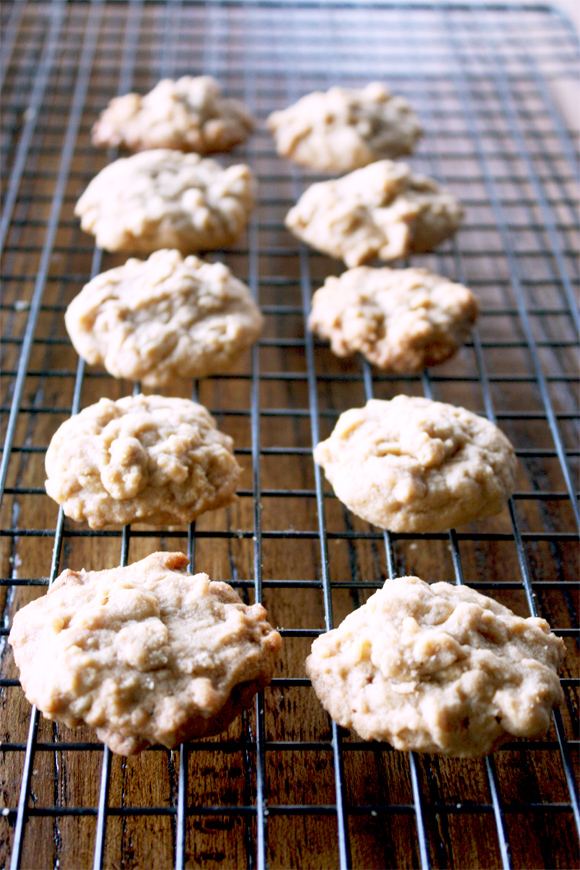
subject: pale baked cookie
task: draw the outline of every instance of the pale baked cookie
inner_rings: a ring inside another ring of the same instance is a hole
[[[422,269],[414,268],[403,269],[373,268],[362,266],[345,271],[340,277],[329,276],[312,298],[312,308],[308,322],[309,328],[330,341],[333,352],[339,356],[347,356],[359,351],[370,361],[388,372],[412,373],[447,360],[463,345],[478,315],[478,301],[467,287]]]
[[[322,467],[338,498],[358,516],[371,523],[394,532],[438,532],[500,512],[514,489],[517,463],[512,445],[503,433],[491,422],[463,408],[422,398],[399,395],[390,401],[369,400],[364,408],[351,409],[341,414],[330,437],[316,446],[313,459]]]
[[[552,633],[545,619],[516,617],[509,609],[471,589],[440,582],[430,586],[415,576],[390,580],[361,607],[347,616],[338,628],[316,638],[305,667],[320,702],[340,726],[355,729],[363,739],[389,741],[395,748],[458,757],[484,756],[512,737],[542,738],[547,732],[552,708],[564,699],[556,669],[564,658],[564,642]]]
[[[192,255],[184,259],[177,250],[161,250],[152,254],[147,261],[130,259],[123,265],[95,277],[70,304],[65,315],[67,330],[79,355],[92,364],[102,363],[112,375],[141,381],[148,386],[164,385],[180,377],[199,378],[226,371],[234,364],[239,355],[257,339],[263,327],[263,318],[246,285],[234,277],[228,268],[221,263],[209,264]]]
[[[63,423],[52,438],[46,456],[46,493],[63,506],[64,514],[77,521],[87,521],[91,528],[98,529],[138,522],[160,527],[187,524],[203,512],[226,506],[235,500],[241,469],[234,458],[232,438],[218,431],[213,418],[203,406],[185,399],[139,395],[114,401],[104,398]]]
[[[411,153],[422,131],[418,118],[404,98],[394,96],[379,82],[372,82],[362,89],[352,89],[333,87],[326,92],[317,91],[305,96],[289,108],[272,113],[267,120],[267,127],[274,136],[277,153],[301,165],[318,170],[338,173],[351,171],[383,158],[394,158]]]
[[[134,151],[161,148],[168,148],[205,154],[227,151],[246,140],[253,127],[253,120],[240,101],[222,97],[219,83],[210,76],[184,76],[176,80],[162,79],[145,97],[133,92],[113,99],[94,125],[92,131],[92,143],[97,146],[121,146]]]
[[[117,160],[104,168],[90,183],[75,207],[75,215],[81,219],[81,229],[95,236],[97,245],[106,250],[149,253],[164,248],[174,248],[186,253],[214,249],[232,244],[245,228],[254,205],[254,178],[248,166],[240,164],[223,169],[215,160],[168,149],[155,149]]]
[[[246,607],[232,587],[223,582],[211,582],[205,573],[187,574],[188,558],[180,553],[156,553],[127,567],[87,572],[64,571],[44,595],[16,613],[9,638],[26,698],[48,717],[74,727],[84,723],[96,729],[97,736],[116,753],[129,756],[152,744],[161,744],[169,749],[188,739],[221,732],[249,704],[255,693],[270,682],[282,637],[266,622],[266,610],[259,604]]]
[[[387,262],[410,254],[429,251],[455,232],[461,222],[463,211],[456,197],[425,176],[414,174],[407,164],[383,160],[339,178],[316,183],[309,187],[286,216],[285,224],[296,236],[315,248],[345,262],[348,267],[358,266],[376,256]]]

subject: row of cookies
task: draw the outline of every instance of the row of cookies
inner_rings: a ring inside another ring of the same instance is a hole
[[[114,752],[128,756],[156,743],[171,749],[189,739],[220,733],[271,679],[282,638],[270,627],[261,604],[244,605],[230,585],[187,573],[188,557],[179,553],[156,553],[130,566],[96,572],[63,571],[46,594],[16,613],[9,638],[26,697],[48,717],[74,727],[87,723]],[[553,635],[544,619],[517,617],[507,608],[473,590],[444,583],[428,585],[414,576],[390,580],[336,629],[317,637],[305,667],[321,703],[341,726],[356,729],[363,739],[389,741],[395,748],[459,757],[484,756],[512,737],[540,737],[547,731],[552,707],[563,699],[556,669],[564,654],[564,642]]]
[[[422,132],[419,120],[405,99],[391,95],[382,83],[374,82],[361,89],[334,87],[328,91],[308,94],[287,109],[272,112],[265,123],[274,137],[278,153],[303,166],[326,172],[347,172],[384,158],[396,158],[411,153]],[[159,148],[166,148],[205,155],[229,150],[245,141],[255,125],[254,120],[240,101],[222,96],[219,84],[210,76],[183,76],[177,80],[163,79],[146,95],[131,93],[112,99],[92,128],[92,141],[95,146],[121,147],[134,152]]]
[[[268,120],[279,153],[300,164],[327,171],[353,170],[343,177],[311,185],[286,216],[286,226],[313,247],[343,261],[349,268],[338,277],[330,276],[314,295],[307,326],[330,343],[334,353],[343,357],[359,352],[378,367],[389,372],[412,373],[447,360],[462,346],[479,314],[478,301],[468,288],[420,268],[378,268],[361,265],[374,257],[387,261],[432,249],[456,230],[464,213],[457,199],[433,180],[414,174],[407,165],[384,158],[411,152],[422,131],[418,120],[406,100],[393,97],[377,82],[357,91],[338,88],[306,95],[292,107],[272,114]],[[371,400],[364,409],[352,409],[342,414],[331,437],[313,451],[340,500],[362,518],[391,531],[437,532],[502,510],[515,484],[515,454],[507,439],[495,426],[462,408],[401,395],[389,402]]]
[[[338,278],[331,276],[313,296],[309,328],[331,342],[332,351],[341,357],[359,352],[385,372],[411,373],[446,360],[461,347],[478,315],[478,303],[469,289],[422,269],[373,268],[362,265],[374,257],[389,261],[434,248],[457,229],[464,213],[457,199],[433,180],[413,173],[408,165],[387,159],[411,153],[422,131],[418,118],[405,100],[391,95],[382,84],[374,82],[359,90],[335,88],[306,95],[294,105],[269,117],[268,126],[275,138],[278,153],[302,165],[328,172],[349,172],[345,176],[311,185],[286,216],[286,226],[309,245],[345,262],[348,269]]]
[[[228,150],[246,139],[254,124],[241,102],[223,97],[213,78],[185,76],[176,81],[164,79],[146,96],[131,93],[113,99],[91,129],[95,146],[120,147],[141,153],[114,161],[93,179],[76,205],[82,228],[95,234],[104,249],[152,252],[146,261],[131,258],[121,266],[94,277],[71,302],[65,314],[65,325],[77,352],[90,364],[101,364],[115,377],[132,379],[150,387],[166,386],[181,378],[199,378],[227,371],[261,333],[264,319],[249,290],[223,263],[208,263],[188,252],[229,245],[243,231],[254,203],[255,181],[247,165],[224,168],[202,155]],[[105,398],[65,423],[54,436],[47,452],[47,492],[63,507],[66,515],[97,529],[140,521],[158,527],[192,522],[200,513],[225,506],[234,499],[241,471],[234,457],[232,439],[218,431],[211,415],[199,404],[181,399],[139,395],[113,402]]]
[[[147,261],[134,259],[93,279],[70,304],[64,321],[77,352],[90,364],[102,364],[114,376],[132,379],[153,387],[165,385],[180,377],[197,378],[226,371],[261,332],[264,320],[247,287],[222,264],[204,262],[192,253],[231,244],[244,229],[255,201],[255,181],[249,167],[241,164],[224,169],[217,162],[202,155],[228,150],[245,140],[255,123],[239,101],[223,97],[216,81],[209,76],[185,76],[175,81],[163,79],[146,96],[130,93],[113,99],[92,128],[92,142],[97,146],[118,147],[142,153],[113,162],[94,178],[76,205],[82,228],[95,235],[100,248],[152,253]]]
[[[249,618],[238,600],[228,599],[236,612],[225,664],[216,657],[208,639],[198,635],[193,614],[217,613],[212,597],[215,586],[202,576],[170,582],[175,569],[184,573],[184,558],[160,554],[117,572],[64,572],[45,598],[35,603],[35,612],[16,620],[11,638],[27,696],[49,715],[73,725],[85,720],[116,751],[129,753],[157,741],[169,747],[188,737],[221,730],[260,687],[270,680],[279,635],[263,622],[263,609]],[[337,721],[349,727],[352,723],[365,738],[387,739],[400,748],[462,755],[485,754],[514,732],[531,736],[544,729],[551,705],[560,698],[555,670],[562,645],[542,626],[518,618],[471,590],[442,587],[427,606],[426,590],[417,597],[414,577],[387,584],[379,597],[387,601],[400,588],[398,605],[384,606],[395,636],[398,660],[408,658],[408,667],[384,668],[378,658],[380,638],[367,615],[378,608],[372,602],[352,615],[365,626],[355,639],[356,652],[348,652],[348,669],[341,658],[346,639],[335,644],[333,632],[317,640],[306,666],[318,695]],[[185,400],[133,397],[113,403],[105,399],[63,426],[47,453],[47,468],[61,472],[50,475],[46,489],[77,519],[88,519],[93,527],[141,520],[154,523],[187,522],[202,511],[228,503],[234,497],[239,473],[230,439],[218,432],[205,409]],[[318,446],[316,460],[322,463],[342,499],[337,481],[349,452],[339,440],[357,432],[350,457],[360,466],[370,445],[369,459],[394,458],[391,515],[433,514],[432,479],[438,473],[443,484],[449,484],[447,459],[461,453],[464,497],[447,485],[447,500],[462,505],[453,517],[465,516],[466,507],[473,511],[473,488],[481,487],[481,472],[474,465],[474,450],[485,473],[490,453],[509,479],[509,448],[476,416],[442,421],[440,408],[451,409],[422,399],[368,405],[361,419],[343,421],[334,458],[331,443]],[[30,651],[43,631],[50,636],[46,642],[65,665],[55,685],[49,674],[39,674]],[[505,669],[507,657],[534,658],[541,678],[523,685],[516,668]],[[445,661],[446,678],[439,698],[422,677],[422,660],[428,647],[426,674]],[[491,474],[491,493],[476,507],[476,516],[491,512],[504,502],[506,487],[494,492],[497,474]],[[145,280],[149,269],[138,261],[129,261],[129,274],[118,278],[119,285],[128,277],[128,296]],[[196,257],[184,260],[171,250],[149,258],[171,274]],[[122,319],[103,315],[103,330],[88,329],[77,342],[84,349],[92,333],[107,330],[114,323],[118,341],[127,343],[119,324]],[[136,347],[164,346],[173,339],[159,341],[146,330],[125,349],[130,357]],[[481,682],[481,637],[498,636],[493,654],[486,648],[484,658],[491,677]],[[269,642],[250,645],[258,674],[245,664],[248,636],[257,634]],[[200,589],[194,606],[177,608],[191,582]],[[426,479],[420,480],[416,468],[401,468],[400,459],[416,453]],[[406,422],[413,416],[431,418],[428,438],[423,418],[417,420],[416,432],[410,434]],[[400,632],[401,615],[406,601],[409,617],[403,621],[406,634],[417,635],[410,646]],[[509,717],[514,698],[523,701],[527,714]],[[183,358],[167,366],[167,380],[185,368]],[[392,429],[387,436],[384,424],[384,405],[391,405]],[[443,511],[444,486],[439,491],[443,528],[451,524],[452,516]],[[209,622],[219,635],[225,618],[222,612]],[[506,682],[517,684],[502,706]],[[363,718],[342,715],[355,704]],[[481,683],[472,698],[465,691],[467,684]],[[164,599],[159,589],[166,584],[174,591]],[[455,709],[441,727],[442,710]],[[412,686],[399,706],[403,684]],[[216,670],[227,678],[216,687]],[[189,266],[199,270],[208,265],[197,261]],[[445,626],[433,637],[433,624]],[[194,469],[195,486],[186,486]],[[460,618],[467,606],[471,619]],[[440,596],[452,602],[444,608]],[[456,656],[449,656],[455,639]]]
[[[468,587],[439,583],[429,585],[414,576],[387,580],[384,587],[334,629],[315,639],[305,667],[319,700],[339,726],[353,728],[366,740],[383,740],[400,749],[456,756],[484,756],[511,736],[542,736],[548,730],[551,710],[563,697],[557,674],[565,647],[542,619],[524,619]],[[382,127],[377,106],[362,105],[367,95],[381,99],[380,88],[371,85],[356,95],[340,89],[308,95],[291,108],[270,117],[279,153],[307,166],[328,171],[353,171],[341,178],[312,185],[286,216],[286,226],[311,246],[343,261],[349,268],[339,277],[330,277],[314,295],[308,326],[331,343],[332,350],[341,357],[358,351],[378,367],[391,372],[410,373],[447,360],[461,347],[478,315],[478,302],[467,288],[421,269],[370,268],[362,265],[374,256],[387,261],[430,250],[458,228],[463,212],[456,199],[430,179],[414,175],[406,165],[379,159],[386,155],[361,146],[360,127],[370,136]],[[389,401],[370,400],[365,407],[343,412],[329,438],[315,447],[314,460],[321,465],[338,498],[356,515],[384,529],[399,532],[438,532],[502,511],[516,484],[516,458],[511,443],[495,425],[461,407],[400,395]],[[404,100],[399,113],[399,142],[408,154],[420,132],[415,118]]]
[[[227,150],[244,141],[254,124],[241,102],[223,97],[216,81],[206,76],[185,76],[176,81],[164,79],[146,96],[131,93],[113,99],[91,129],[95,146],[120,147],[141,153],[114,161],[93,179],[76,205],[82,228],[95,234],[101,248],[149,252],[148,260],[129,259],[125,264],[94,277],[71,302],[65,314],[65,325],[77,352],[90,364],[101,364],[115,377],[132,379],[150,387],[166,386],[181,378],[199,378],[227,371],[261,333],[264,319],[248,288],[221,263],[208,263],[189,252],[229,245],[243,231],[254,203],[255,181],[247,165],[224,168],[202,155]],[[187,400],[138,395],[114,402],[104,399],[65,423],[53,438],[47,454],[47,491],[63,506],[66,515],[97,528],[140,521],[158,527],[192,522],[200,513],[230,504],[234,498],[241,471],[234,457],[232,439],[218,431],[211,415],[202,406]],[[74,457],[96,457],[89,474],[78,468]],[[78,481],[90,477],[93,487],[79,486]]]
[[[197,378],[227,370],[261,332],[264,320],[247,287],[221,263],[211,264],[179,252],[230,244],[244,227],[253,201],[254,180],[246,166],[223,170],[216,162],[168,150],[185,146],[204,152],[231,147],[245,136],[252,123],[235,101],[222,100],[212,80],[187,78],[175,83],[164,81],[142,100],[133,94],[114,100],[94,127],[93,141],[142,149],[150,144],[168,146],[111,164],[91,183],[79,203],[85,229],[93,219],[99,244],[104,248],[154,251],[146,262],[134,259],[91,280],[68,307],[64,320],[75,348],[87,362],[104,365],[111,374],[159,387],[180,377]],[[73,727],[85,723],[96,729],[97,736],[117,753],[132,754],[158,742],[170,749],[186,739],[221,732],[271,679],[281,640],[260,604],[246,606],[229,584],[210,581],[206,574],[188,574],[188,558],[182,554],[158,553],[127,567],[97,572],[62,572],[45,595],[16,614],[10,636],[25,695],[49,717]],[[202,512],[229,505],[236,497],[241,471],[233,453],[233,440],[219,431],[207,409],[189,400],[137,394],[115,402],[105,398],[66,421],[53,436],[46,455],[47,491],[71,518],[99,528],[142,522],[158,527],[189,524]],[[183,112],[185,94],[199,109],[196,124]],[[124,129],[125,142],[113,131]]]

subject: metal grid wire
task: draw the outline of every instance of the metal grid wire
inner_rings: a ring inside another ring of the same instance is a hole
[[[372,3],[146,2],[22,2],[1,4],[2,164],[2,410],[1,519],[3,827],[0,862],[25,867],[575,867],[578,859],[577,736],[578,349],[578,163],[574,139],[554,102],[554,89],[578,82],[578,43],[570,24],[551,8]],[[260,123],[249,143],[223,162],[248,161],[259,178],[259,203],[246,235],[232,249],[214,253],[247,282],[267,317],[265,335],[233,373],[192,384],[184,394],[205,403],[234,440],[245,474],[236,506],[201,518],[188,530],[160,534],[136,528],[96,533],[65,519],[44,492],[43,458],[49,439],[62,421],[102,396],[118,398],[134,389],[78,362],[64,329],[63,311],[88,278],[124,260],[96,249],[72,216],[75,202],[94,174],[117,155],[92,149],[89,128],[110,97],[133,89],[145,93],[163,76],[214,74],[229,94],[243,99]],[[275,680],[225,735],[183,746],[174,753],[154,748],[131,760],[115,757],[86,730],[71,731],[31,711],[23,696],[6,639],[15,610],[39,595],[64,567],[97,569],[128,563],[161,548],[187,550],[192,568],[231,582],[248,601],[262,600],[286,641]],[[283,229],[283,215],[315,176],[277,158],[263,123],[269,112],[332,83],[358,87],[378,78],[409,100],[421,115],[426,134],[411,163],[454,191],[466,207],[466,222],[454,240],[412,261],[469,284],[481,300],[482,314],[472,339],[455,359],[416,378],[382,375],[361,360],[338,360],[304,328],[312,293],[339,265],[299,244]],[[317,702],[302,668],[311,640],[360,604],[389,577],[406,573],[469,584],[524,614],[544,615],[568,646],[562,677],[565,699],[544,741],[512,741],[487,760],[469,761],[419,757],[364,742],[332,724]],[[462,404],[497,422],[515,443],[521,465],[517,491],[504,514],[444,535],[384,534],[353,517],[333,496],[311,457],[312,445],[329,434],[339,413],[374,396],[387,399],[401,392]]]

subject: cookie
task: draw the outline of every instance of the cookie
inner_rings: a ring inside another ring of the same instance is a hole
[[[113,98],[92,128],[92,141],[95,146],[123,147],[133,151],[161,148],[175,149],[185,152],[191,151],[203,154],[227,151],[246,140],[253,127],[253,120],[239,100],[222,97],[219,83],[210,76],[183,76],[177,80],[163,79],[145,96],[133,93]]]
[[[250,702],[255,693],[270,682],[282,637],[266,622],[266,611],[259,603],[246,607],[232,587],[223,582],[211,582],[205,573],[187,574],[188,559],[184,554],[159,552],[127,567],[98,571],[63,571],[44,596],[27,605],[15,615],[9,638],[26,698],[48,717],[72,727],[87,723],[114,753],[131,755],[154,743],[170,749],[191,738],[220,733]]]
[[[274,136],[277,153],[298,164],[324,172],[342,173],[351,171],[383,158],[394,158],[411,153],[422,131],[418,118],[404,98],[393,96],[380,82],[372,82],[362,89],[332,88],[326,92],[317,91],[305,96],[289,108],[272,113],[267,120],[267,127]]]
[[[75,207],[75,215],[81,219],[81,229],[95,236],[97,245],[108,251],[128,251],[148,253],[165,248],[174,248],[186,254],[231,245],[245,228],[254,205],[254,178],[248,166],[241,164],[223,168],[213,159],[166,149],[155,149],[119,159],[105,167],[90,183]]]
[[[340,726],[355,729],[364,740],[387,741],[397,749],[460,757],[484,756],[512,737],[541,738],[547,733],[552,708],[564,699],[557,672],[566,650],[563,641],[552,634],[545,619],[517,617],[507,608],[468,587],[439,582],[430,586],[415,576],[389,580],[362,607],[347,616],[338,628],[316,638],[305,668],[322,706]]]
[[[132,258],[123,265],[95,277],[70,304],[65,315],[66,328],[79,355],[92,364],[103,364],[112,375],[141,381],[148,386],[165,385],[180,377],[199,378],[229,370],[244,350],[256,341],[263,327],[263,318],[246,285],[234,277],[228,268],[221,263],[209,264],[192,255],[184,259],[177,250],[161,250],[152,254],[146,262]]]
[[[444,190],[432,179],[413,173],[408,165],[383,159],[340,178],[316,183],[310,186],[286,216],[285,224],[296,236],[318,250],[344,261],[348,267],[358,266],[376,256],[383,261],[389,261],[412,254],[429,251],[455,232],[461,222],[463,211],[456,197],[448,191]]]
[[[491,422],[463,408],[422,398],[400,395],[389,401],[371,399],[363,408],[351,409],[341,414],[330,437],[316,446],[313,459],[322,467],[338,498],[359,517],[382,528],[397,532],[438,532],[501,512],[515,487],[517,462],[513,448],[506,436]]]
[[[468,288],[420,268],[394,269],[386,267],[375,269],[363,266],[345,271],[340,277],[328,277],[324,285],[314,293],[308,324],[310,329],[330,341],[333,352],[341,357],[360,352],[372,363],[389,372],[412,373],[447,360],[463,345],[478,315],[479,306],[475,297]]]
[[[63,507],[65,515],[77,521],[87,521],[91,528],[98,529],[138,522],[158,527],[188,524],[203,512],[226,506],[235,500],[241,469],[233,456],[233,439],[217,430],[214,419],[203,406],[185,399],[138,394],[114,401],[104,398],[63,423],[52,438],[46,456],[46,492]]]

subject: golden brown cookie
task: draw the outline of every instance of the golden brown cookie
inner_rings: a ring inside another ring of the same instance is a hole
[[[479,308],[476,298],[467,287],[422,269],[371,268],[362,266],[345,271],[340,277],[329,276],[312,298],[312,308],[308,322],[309,328],[330,341],[333,352],[339,356],[346,356],[359,351],[371,362],[387,372],[412,373],[447,360],[463,345],[477,317]]]
[[[92,141],[96,146],[121,147],[134,151],[162,148],[176,149],[185,152],[192,151],[203,154],[227,151],[246,140],[253,127],[253,120],[240,101],[222,97],[219,83],[210,76],[183,76],[177,80],[163,79],[145,96],[133,93],[113,98],[92,128]]]
[[[105,167],[90,183],[75,206],[75,215],[81,219],[81,229],[95,236],[97,245],[106,250],[148,253],[165,248],[176,249],[186,254],[231,245],[244,230],[254,205],[255,180],[250,170],[244,163],[223,168],[215,160],[168,149],[155,149],[119,159]]]
[[[226,506],[235,500],[241,470],[234,456],[232,439],[218,430],[213,418],[203,406],[185,399],[140,394],[113,401],[104,398],[63,423],[52,438],[46,456],[46,492],[62,506],[65,514],[77,521],[87,521],[92,528],[99,529],[137,522],[159,527],[188,524],[203,512]]]
[[[400,395],[389,401],[369,400],[364,408],[351,409],[341,414],[330,437],[316,446],[313,459],[322,467],[338,498],[358,516],[382,528],[397,532],[438,532],[498,513],[503,509],[515,486],[517,462],[513,448],[506,436],[491,422],[463,408],[422,398]]]
[[[285,225],[299,238],[316,249],[344,261],[348,267],[358,266],[376,257],[386,262],[412,254],[429,251],[455,232],[461,222],[463,211],[456,197],[429,178],[413,173],[407,164],[383,159],[340,178],[316,183],[309,187],[286,216]]]
[[[381,82],[373,82],[361,89],[334,87],[325,92],[316,91],[305,96],[286,109],[273,112],[267,120],[267,126],[274,136],[277,153],[301,165],[325,172],[341,173],[351,171],[383,158],[395,158],[411,153],[422,131],[418,118],[405,99],[391,95]]]
[[[79,355],[92,364],[102,363],[114,377],[135,379],[148,386],[166,385],[181,377],[200,378],[229,370],[243,351],[259,337],[263,326],[263,318],[246,285],[233,276],[223,263],[208,263],[192,255],[184,259],[177,250],[161,250],[152,254],[147,261],[130,259],[123,265],[95,277],[70,304],[65,315],[67,330]]]
[[[316,638],[305,666],[319,700],[339,726],[353,728],[366,740],[387,741],[397,749],[460,757],[484,756],[512,737],[542,738],[547,732],[552,708],[564,699],[557,672],[565,651],[564,642],[552,633],[545,619],[516,617],[509,609],[468,587],[439,582],[430,586],[415,576],[390,580],[361,607],[347,616],[338,628]]]
[[[130,755],[158,742],[169,749],[188,739],[219,733],[248,705],[256,692],[270,682],[281,639],[266,620],[267,613],[261,605],[246,606],[227,583],[210,581],[206,574],[188,574],[188,558],[180,553],[156,553],[127,567],[98,571],[64,571],[44,595],[16,613],[9,638],[26,698],[48,717],[74,727],[84,723],[96,729],[97,736],[116,753]]]

